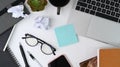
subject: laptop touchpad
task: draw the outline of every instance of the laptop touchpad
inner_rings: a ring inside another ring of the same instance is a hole
[[[114,44],[118,46],[120,46],[119,43],[120,45],[120,36],[119,38],[120,32],[120,24],[113,21],[107,20],[102,18],[96,17],[94,16],[91,20],[91,21],[90,25],[88,29],[87,36],[94,39],[105,42],[112,44]]]

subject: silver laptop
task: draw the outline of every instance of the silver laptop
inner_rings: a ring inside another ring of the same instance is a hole
[[[96,40],[111,44],[118,46],[120,46],[120,8],[119,10],[120,5],[120,1],[118,0],[74,0],[75,4],[74,2],[70,15],[70,16],[68,20],[69,23],[73,24],[76,30],[77,34],[84,36],[89,37]]]

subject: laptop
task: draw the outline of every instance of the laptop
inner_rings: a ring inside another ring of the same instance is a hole
[[[69,20],[68,18],[68,23],[73,24],[75,28],[78,35],[81,35],[87,37],[103,42],[115,45],[116,46],[120,46],[120,18],[120,1],[118,0],[74,0],[73,6],[71,10]]]
[[[13,18],[11,13],[8,13],[7,11],[10,7],[18,5],[23,5],[25,1],[26,0],[0,0],[0,50],[4,50],[4,48],[8,39],[11,32],[13,26],[24,18],[21,17],[19,18]],[[30,14],[30,12],[28,11],[26,7],[25,6],[24,11],[26,14]]]

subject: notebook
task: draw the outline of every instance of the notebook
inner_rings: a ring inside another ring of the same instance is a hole
[[[1,51],[0,52],[0,65],[2,65],[2,67],[19,67],[19,63],[18,65],[17,60],[15,60],[14,56],[9,49],[8,47],[5,52]]]
[[[25,0],[0,0],[0,50],[4,50],[4,48],[7,44],[6,43],[11,31],[13,26],[24,18],[21,17],[19,18],[13,18],[11,13],[8,13],[7,11],[10,7],[18,5],[22,5],[23,4],[24,5]],[[30,14],[30,13],[26,7],[25,5],[24,8],[25,6],[24,11],[24,13],[29,14]]]
[[[120,48],[112,48],[114,49],[110,48],[112,49],[101,49],[99,50],[99,54],[98,59],[99,57],[98,64],[99,66],[97,67],[120,67]]]

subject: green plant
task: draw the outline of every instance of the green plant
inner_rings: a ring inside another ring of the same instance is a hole
[[[47,1],[45,0],[28,0],[27,2],[30,7],[32,11],[39,11],[44,10],[45,6],[47,5]]]

